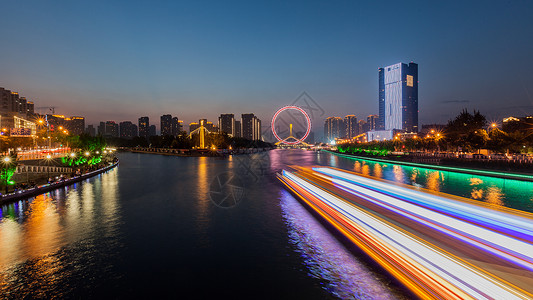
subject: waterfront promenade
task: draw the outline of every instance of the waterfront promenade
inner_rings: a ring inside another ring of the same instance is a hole
[[[401,165],[426,168],[442,171],[456,172],[475,175],[486,176],[527,181],[533,181],[533,164],[525,160],[500,160],[468,159],[444,158],[429,156],[396,156],[392,155],[384,156],[358,155],[341,153],[337,151],[324,150],[335,155],[357,160],[365,160],[383,163],[391,163]]]
[[[69,177],[58,177],[50,182],[40,185],[36,185],[23,189],[16,190],[11,193],[3,194],[0,195],[0,204],[27,198],[48,192],[53,190],[59,188],[79,182],[97,175],[107,171],[117,166],[120,162],[116,161],[101,167],[97,169],[88,171],[82,174]]]

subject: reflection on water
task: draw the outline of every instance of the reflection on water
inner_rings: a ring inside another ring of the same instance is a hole
[[[56,250],[64,244],[64,228],[60,223],[60,218],[52,198],[51,198],[46,195],[40,195],[35,198],[30,205],[26,220],[24,226],[24,242],[25,256],[40,256]]]
[[[475,200],[481,200],[483,197],[483,189],[480,189],[474,188],[471,193],[471,198]]]
[[[427,188],[434,191],[440,191],[440,187],[441,179],[439,170],[434,172],[431,172],[427,178]]]
[[[395,180],[399,182],[403,182],[404,180],[404,170],[398,165],[394,165],[393,167],[393,171],[395,178]]]
[[[363,164],[362,170],[361,173],[366,176],[370,175],[370,168],[368,164]]]
[[[117,198],[118,182],[116,169],[90,180],[29,199],[1,206],[0,233],[0,294],[20,298],[37,298],[60,297],[65,290],[72,289],[64,278],[75,274],[84,274],[86,268],[89,268],[96,257],[85,252],[91,249],[93,239],[107,237],[112,239],[119,221]],[[77,255],[83,255],[83,264],[71,267],[65,261],[72,258],[68,253],[72,247],[81,247],[83,251],[78,251]],[[107,248],[118,242],[116,240],[108,243]],[[101,274],[105,274],[105,270],[101,269]]]
[[[486,199],[487,203],[497,206],[502,206],[503,204],[502,197],[503,199],[503,194],[501,189],[495,186],[490,186],[492,187],[488,187]]]
[[[374,167],[374,176],[379,177],[379,178],[383,177],[383,167],[379,164],[375,164]]]
[[[418,178],[419,173],[418,169],[415,169],[411,174],[411,182],[416,183]]]
[[[362,171],[361,163],[358,161],[356,161],[354,165],[354,171],[357,172],[361,173]]]
[[[384,285],[382,279],[375,278],[375,273],[370,272],[367,267],[355,259],[351,253],[338,241],[298,202],[287,192],[282,189],[280,203],[282,213],[288,228],[290,241],[301,255],[311,275],[316,278],[327,280],[324,288],[333,295],[342,299],[396,299],[400,296],[397,291],[388,290]]]
[[[483,184],[483,181],[479,178],[470,178],[470,185],[476,185]]]

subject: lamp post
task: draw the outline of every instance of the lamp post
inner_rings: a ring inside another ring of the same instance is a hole
[[[4,164],[5,178],[5,192],[7,195],[8,191],[8,167],[11,161],[11,158],[9,156],[5,156],[2,160]]]

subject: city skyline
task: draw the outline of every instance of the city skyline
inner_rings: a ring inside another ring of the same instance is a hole
[[[0,85],[18,92],[41,106],[55,106],[61,115],[85,115],[87,124],[98,124],[101,120],[133,121],[143,114],[155,119],[164,113],[178,114],[185,124],[201,118],[215,120],[220,113],[242,114],[252,112],[267,121],[278,108],[291,103],[304,90],[326,109],[326,115],[341,115],[346,111],[356,112],[358,117],[377,114],[378,83],[374,75],[377,68],[401,61],[419,63],[422,80],[420,88],[420,124],[443,123],[464,108],[479,109],[490,118],[497,119],[512,115],[527,115],[533,110],[531,60],[533,42],[523,37],[532,35],[531,5],[493,2],[481,7],[474,4],[454,5],[450,3],[405,5],[396,2],[373,4],[303,2],[264,4],[258,9],[247,3],[201,5],[191,4],[180,6],[169,2],[156,6],[140,3],[124,8],[118,3],[110,6],[96,3],[63,5],[27,2],[5,4],[11,13],[0,21],[0,34],[16,47],[6,48],[0,58]],[[405,34],[389,35],[389,30],[399,24],[405,29]],[[17,22],[18,16],[25,16],[25,22]],[[388,47],[380,46],[384,40]]]

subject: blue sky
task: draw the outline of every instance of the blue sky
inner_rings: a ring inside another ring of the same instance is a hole
[[[203,117],[213,120],[221,113],[255,113],[266,122],[279,107],[289,104],[304,91],[325,109],[324,117],[354,114],[360,118],[377,112],[377,68],[395,63],[413,61],[419,64],[419,99],[420,123],[446,122],[464,108],[478,108],[492,120],[508,115],[533,114],[533,3],[529,1],[262,1],[3,1],[0,22],[0,86],[16,91],[36,102],[36,106],[57,106],[56,112],[67,115],[85,115],[89,124],[107,120],[135,120],[145,114],[158,124],[160,114],[171,113],[188,123]]]

